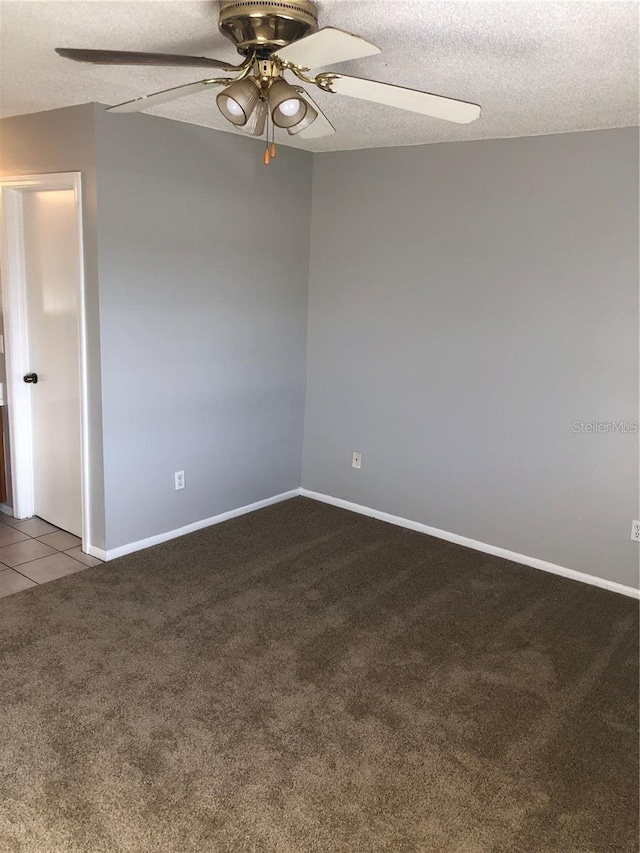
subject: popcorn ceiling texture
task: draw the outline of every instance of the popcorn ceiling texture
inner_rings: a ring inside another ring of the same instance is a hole
[[[283,143],[313,151],[325,151],[544,134],[638,125],[638,38],[640,6],[634,2],[430,2],[426,0],[324,0],[319,3],[321,26],[332,25],[361,35],[382,47],[381,55],[336,66],[336,70],[479,103],[484,108],[481,119],[469,125],[458,125],[316,90],[312,91],[339,132],[332,138],[306,141],[279,134]],[[193,53],[234,61],[239,59],[232,44],[217,31],[217,4],[207,2],[76,0],[70,2],[1,1],[0,116],[43,111],[90,101],[112,104],[203,78],[198,69],[84,66],[56,57],[55,46]],[[172,119],[237,133],[218,113],[213,92],[206,92],[148,111]]]

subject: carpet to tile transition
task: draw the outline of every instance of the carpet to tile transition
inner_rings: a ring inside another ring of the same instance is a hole
[[[638,853],[638,604],[633,600],[300,498],[0,600],[0,849],[5,853],[301,853],[418,853]]]

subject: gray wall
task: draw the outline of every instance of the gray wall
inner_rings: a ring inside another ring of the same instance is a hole
[[[269,169],[263,165],[261,142],[145,115],[111,116],[98,107],[96,128],[99,212],[99,248],[107,547],[114,548],[299,487],[301,478],[312,157],[304,152],[284,148]],[[186,490],[174,492],[174,471],[186,471]]]
[[[316,155],[314,172],[303,486],[560,565],[634,586],[638,585],[638,546],[630,540],[630,524],[638,515],[638,435],[573,433],[573,421],[638,419],[638,130],[625,129],[539,137]],[[353,450],[363,452],[362,471],[350,468]]]
[[[298,487],[301,479],[312,158],[309,154],[284,148],[269,169],[263,167],[261,142],[153,117],[107,115],[97,104],[2,120],[2,175],[81,170],[83,179],[90,388],[92,506],[93,545],[109,549],[162,533]],[[174,471],[186,470],[186,490],[174,491]]]
[[[109,116],[98,106],[89,105],[3,120],[1,150],[3,175],[79,170],[83,172],[88,310],[94,545],[112,549],[299,486],[303,418],[309,229],[313,210],[303,486],[535,557],[631,585],[638,583],[638,547],[629,540],[630,521],[638,516],[638,436],[574,434],[573,421],[633,420],[638,418],[638,131],[627,129],[554,136],[315,155],[312,205],[310,155],[288,149],[266,170],[256,141],[148,116]],[[186,470],[187,489],[174,492],[173,471]],[[349,467],[353,449],[364,452],[362,471]]]
[[[96,218],[97,214],[94,122],[94,107],[88,104],[53,111],[4,119],[0,123],[0,174],[4,177],[57,172],[78,171],[82,172],[86,310],[87,322],[89,427],[91,438],[89,450],[91,474],[91,511],[92,545],[105,548],[104,491],[102,447],[102,432],[97,234]]]

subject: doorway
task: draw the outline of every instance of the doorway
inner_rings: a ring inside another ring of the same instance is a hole
[[[81,184],[81,173],[62,173],[1,180],[3,235],[3,271],[2,294],[5,327],[7,392],[13,514],[18,518],[38,517],[81,538],[84,552],[90,547],[88,500],[88,445],[86,399],[86,359]]]

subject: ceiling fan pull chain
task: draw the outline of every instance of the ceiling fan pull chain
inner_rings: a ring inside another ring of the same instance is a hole
[[[272,120],[271,127],[271,144],[269,150],[270,155],[270,159],[273,160],[277,155],[277,151],[275,141],[275,124]]]
[[[264,155],[264,164],[268,166],[271,161],[271,157],[269,143],[269,119],[267,116],[266,129],[266,145]]]

